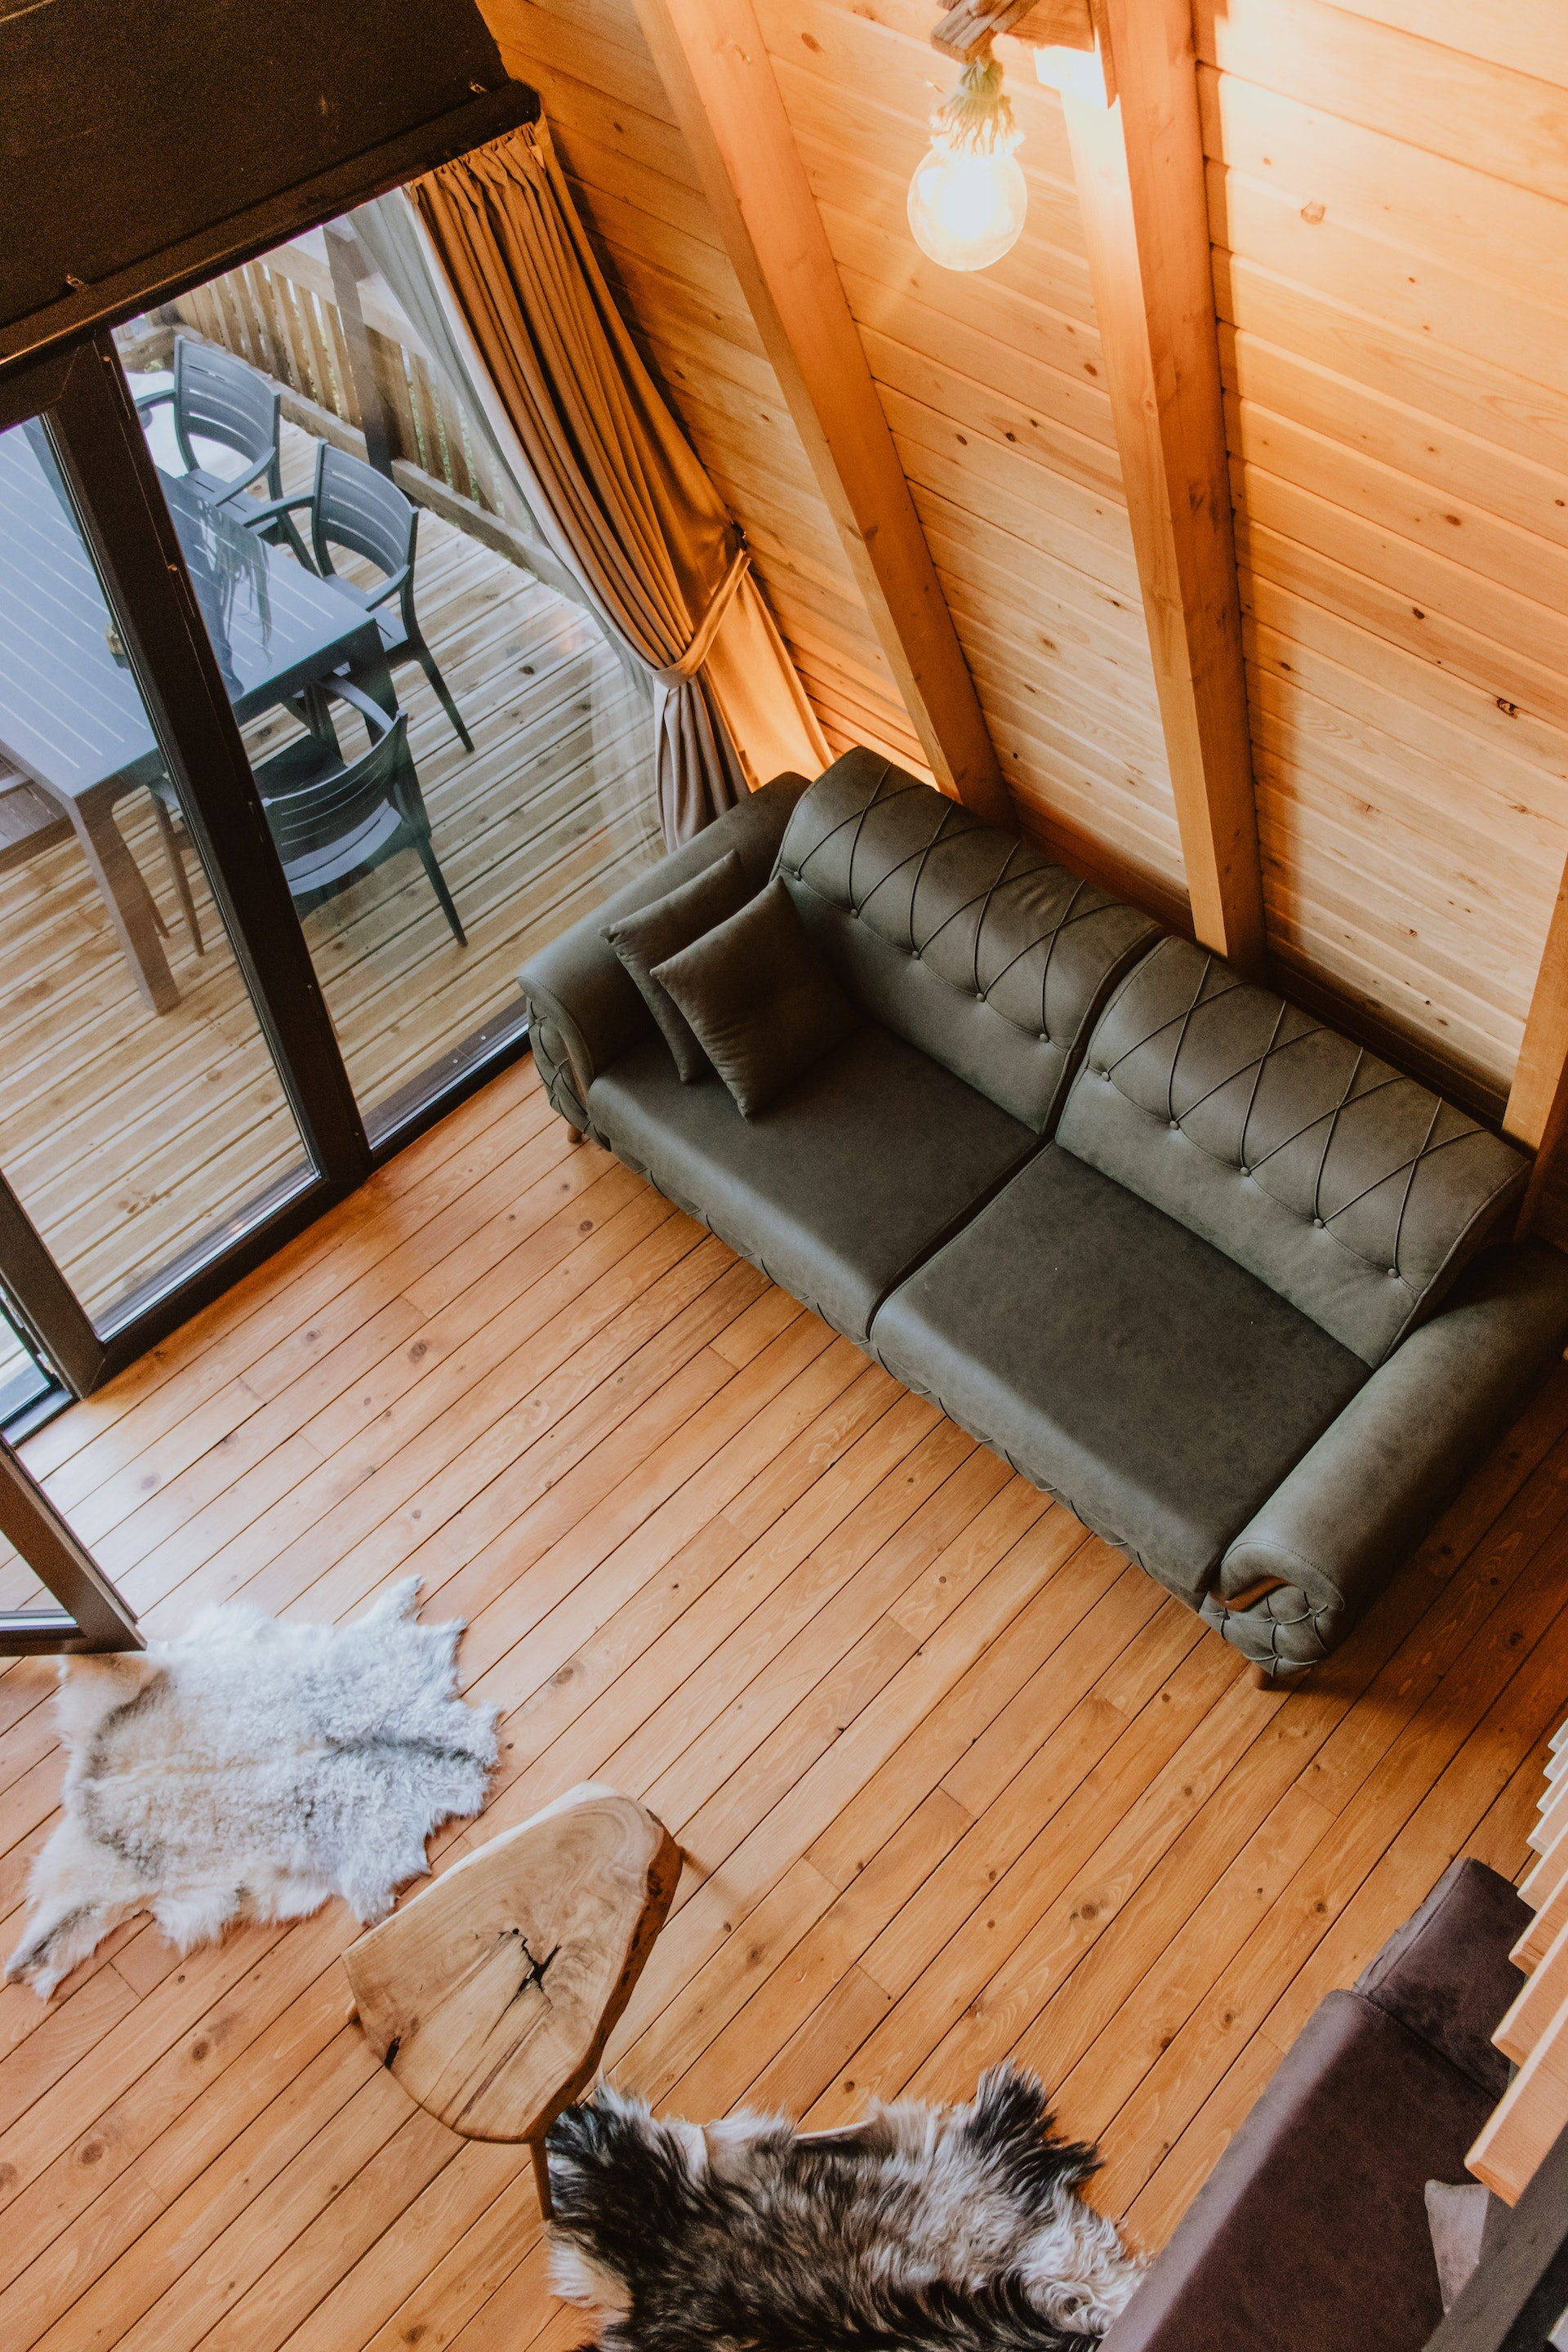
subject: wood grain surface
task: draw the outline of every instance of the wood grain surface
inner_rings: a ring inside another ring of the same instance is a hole
[[[593,1145],[572,1150],[526,1064],[462,1107],[260,1271],[26,1449],[158,1633],[228,1593],[302,1620],[351,1615],[395,1575],[420,1573],[430,1614],[467,1619],[458,1668],[468,1696],[500,1706],[500,1761],[485,1814],[431,1842],[437,1874],[587,1778],[621,1789],[666,1822],[688,1856],[669,1916],[604,2054],[616,2083],[700,2120],[748,2103],[827,2126],[858,2120],[870,2094],[967,2098],[983,2067],[1011,2054],[1052,2085],[1066,2130],[1102,2141],[1096,2196],[1145,2249],[1162,2243],[1322,1993],[1349,1982],[1460,1852],[1522,1872],[1551,1733],[1568,1713],[1568,1373],[1559,1373],[1335,1657],[1287,1696],[1253,1690],[1241,1660],[1179,1603]],[[22,1987],[0,1993],[0,2338],[10,2351],[560,2352],[587,2331],[549,2296],[529,2150],[463,2138],[413,2105],[346,2012],[342,1955],[359,1929],[340,1904],[302,1923],[247,1930],[182,1961],[146,1923],[128,1922],[46,2007]],[[49,1661],[0,1672],[0,1904],[14,1942],[29,1859],[58,1817]]]
[[[644,1808],[615,1790],[584,1783],[527,1822],[481,1845],[349,1948],[344,1964],[363,2030],[378,2059],[421,2106],[464,2137],[505,2142],[535,2141],[591,2078],[612,2027],[625,2008],[677,1890],[681,1856],[668,1832]]]

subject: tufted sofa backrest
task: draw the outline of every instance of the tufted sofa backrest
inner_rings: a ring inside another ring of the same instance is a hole
[[[1223,961],[1184,940],[1166,937],[1124,982],[1100,1015],[1058,1129],[1058,1143],[1214,1244],[1374,1367],[1434,1307],[1528,1180],[1525,1156],[1444,1100],[1266,989],[1244,982]]]
[[[1049,1132],[1094,1018],[1116,981],[1158,936],[1157,925],[874,753],[857,748],[824,772],[795,806],[774,868],[859,1005],[1038,1133]]]

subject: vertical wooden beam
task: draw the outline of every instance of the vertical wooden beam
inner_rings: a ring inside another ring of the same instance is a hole
[[[1503,1121],[1505,1132],[1538,1155],[1520,1219],[1519,1231],[1526,1231],[1536,1220],[1550,1175],[1568,1129],[1568,869],[1565,866],[1553,909]]]
[[[1264,915],[1201,131],[1189,0],[1093,0],[1093,25],[1105,103],[1081,94],[1093,60],[1060,51],[1039,50],[1041,79],[1058,80],[1072,152],[1195,933],[1246,971],[1262,970]]]
[[[750,0],[633,0],[751,310],[850,561],[855,577],[938,784],[990,821],[1015,827],[1011,802],[791,128]]]

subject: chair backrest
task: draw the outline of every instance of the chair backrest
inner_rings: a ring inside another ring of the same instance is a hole
[[[265,761],[256,771],[268,826],[285,866],[309,856],[317,855],[349,838],[385,806],[393,806],[406,823],[417,824],[409,815],[398,786],[406,758],[406,717],[401,710],[375,742],[355,761],[327,764],[320,773],[300,788],[269,796]]]
[[[365,463],[323,441],[318,444],[315,489],[311,516],[313,551],[323,574],[333,571],[328,542],[348,549],[374,564],[388,577],[413,566],[418,510],[390,480]]]
[[[182,457],[193,470],[201,465],[190,445],[194,437],[213,441],[237,452],[254,464],[268,456],[278,462],[281,393],[236,356],[177,336],[174,348],[174,425]]]

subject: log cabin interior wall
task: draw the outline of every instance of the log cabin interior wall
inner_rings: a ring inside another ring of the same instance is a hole
[[[1283,982],[1326,992],[1481,1109],[1502,1112],[1568,845],[1568,20],[1556,0],[1493,10],[1482,0],[1196,0],[1194,7],[1270,953]],[[999,42],[1025,140],[1030,218],[1015,252],[983,274],[945,273],[918,253],[903,212],[930,107],[957,71],[927,45],[936,8],[920,0],[759,0],[758,19],[994,741],[1026,828],[1181,919],[1183,871],[1061,108],[1016,41]],[[579,198],[647,354],[757,551],[759,572],[833,746],[867,740],[918,767],[920,756],[627,0],[486,0],[509,67],[540,85]]]
[[[752,545],[755,570],[835,752],[859,740],[886,751],[923,776],[929,772],[733,270],[629,0],[486,0],[486,12],[510,69],[541,89],[558,152],[605,272],[652,371]]]
[[[1255,772],[1270,943],[1279,961],[1373,1009],[1500,1110],[1512,1076],[1568,838],[1568,14],[1553,0],[1495,8],[1485,0],[1196,0],[1194,15],[1249,674]]]
[[[1027,830],[1142,891],[1163,915],[1184,919],[1182,863],[1059,100],[1034,80],[1026,52],[1008,43],[1031,204],[1023,239],[1002,263],[974,277],[941,270],[914,247],[904,212],[909,175],[928,142],[928,114],[959,70],[928,46],[936,11],[921,0],[879,0],[875,9],[830,0],[767,0],[758,14],[794,130],[1008,784]],[[649,362],[755,550],[758,572],[832,746],[868,740],[924,773],[913,737],[679,132],[628,0],[484,0],[509,68],[538,85],[584,216]]]

